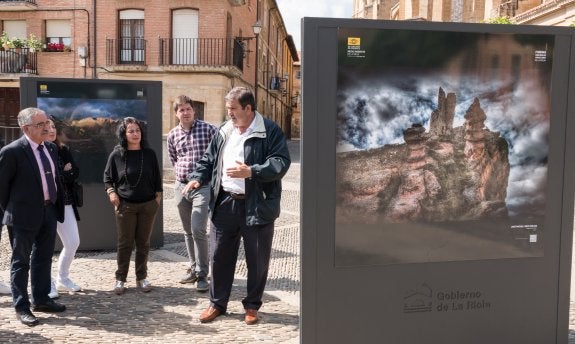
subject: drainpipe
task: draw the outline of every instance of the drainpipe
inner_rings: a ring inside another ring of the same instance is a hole
[[[267,72],[268,79],[269,79],[271,71],[269,70],[270,62],[270,56],[269,47],[271,36],[271,31],[270,27],[271,23],[271,11],[278,8],[275,6],[271,8],[270,8],[268,12],[268,18],[267,22],[268,26],[268,33],[266,46],[267,46],[266,50],[268,51],[267,55],[267,59],[265,69]],[[265,82],[267,92],[266,93],[266,103],[269,107],[270,105],[269,80],[264,80]],[[272,113],[267,116],[271,116],[271,119],[275,117],[274,113]]]
[[[255,38],[255,69],[254,90],[254,96],[255,100],[256,108],[261,114],[262,109],[259,109],[258,102],[258,69],[259,51],[258,46],[259,48],[259,34],[257,34]],[[256,23],[259,19],[259,1],[256,1]]]
[[[94,43],[93,56],[94,54],[93,63],[94,61],[92,68],[92,77],[93,79],[97,79],[96,67],[97,63],[97,34],[96,27],[97,17],[96,13],[97,9],[97,5],[96,4],[97,0],[93,0],[93,11],[94,21],[93,19],[94,25]],[[88,45],[88,49],[90,52],[89,43]]]

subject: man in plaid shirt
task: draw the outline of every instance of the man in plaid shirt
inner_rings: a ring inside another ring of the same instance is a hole
[[[208,207],[210,199],[210,186],[206,185],[183,194],[182,191],[188,182],[187,177],[194,169],[197,161],[202,157],[217,129],[215,126],[195,118],[195,113],[192,100],[184,94],[176,98],[173,108],[180,123],[168,133],[167,143],[170,160],[175,169],[175,199],[185,234],[185,241],[190,263],[190,267],[179,283],[196,283],[196,290],[204,292],[210,288],[207,279],[209,266],[207,233]]]

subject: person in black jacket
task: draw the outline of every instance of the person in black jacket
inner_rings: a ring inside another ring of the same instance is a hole
[[[118,125],[117,134],[119,143],[109,156],[104,173],[104,182],[109,199],[115,210],[118,241],[117,250],[117,258],[116,283],[113,291],[118,295],[124,294],[126,280],[129,268],[131,254],[135,243],[136,251],[135,258],[136,280],[137,289],[147,293],[152,289],[152,285],[147,279],[147,264],[150,247],[150,240],[154,221],[161,201],[162,185],[161,173],[155,152],[148,147],[142,123],[133,117],[127,117]]]
[[[65,306],[57,303],[49,298],[51,266],[56,234],[57,221],[63,221],[64,211],[62,188],[57,167],[57,146],[46,140],[49,122],[45,112],[37,108],[25,108],[18,113],[18,123],[25,135],[0,149],[0,208],[4,214],[2,222],[7,226],[12,249],[11,268],[11,286],[13,302],[17,317],[21,323],[30,326],[38,325],[39,321],[31,311],[31,299],[28,293],[28,283],[30,279],[33,304],[33,310],[39,312],[62,312],[66,310]]]
[[[82,289],[69,278],[70,267],[80,243],[79,231],[77,223],[80,219],[77,205],[72,192],[74,183],[76,182],[79,176],[79,169],[74,160],[68,146],[64,145],[59,139],[61,132],[57,132],[57,128],[52,118],[49,126],[47,140],[56,144],[58,148],[58,166],[63,189],[65,210],[64,211],[64,222],[57,222],[57,232],[63,245],[63,249],[60,253],[58,261],[58,276],[56,280],[52,279],[52,286],[49,296],[52,298],[58,298],[58,291],[78,292]]]
[[[209,207],[211,219],[210,242],[212,273],[212,282],[210,286],[210,305],[200,316],[199,320],[203,323],[210,322],[226,311],[232,287],[240,240],[243,239],[248,273],[247,280],[247,295],[242,301],[245,311],[245,324],[252,325],[259,321],[258,311],[261,306],[270,262],[275,219],[280,215],[281,180],[289,168],[291,161],[285,138],[280,127],[257,112],[254,96],[246,87],[234,87],[225,98],[226,107],[230,120],[222,125],[203,156],[196,164],[196,168],[188,177],[189,182],[183,190],[183,194],[202,185],[210,184],[212,196]]]

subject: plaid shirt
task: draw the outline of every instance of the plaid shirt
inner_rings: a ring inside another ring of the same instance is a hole
[[[179,125],[171,130],[168,135],[167,141],[169,156],[172,164],[175,168],[175,175],[177,180],[184,183],[188,182],[187,177],[195,168],[195,163],[202,157],[208,146],[212,138],[217,132],[217,127],[200,120],[194,120],[191,130],[186,131]]]

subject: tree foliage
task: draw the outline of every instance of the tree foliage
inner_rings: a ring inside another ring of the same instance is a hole
[[[515,24],[511,18],[507,16],[497,16],[499,17],[495,17],[489,18],[484,21],[485,23],[494,24]]]

